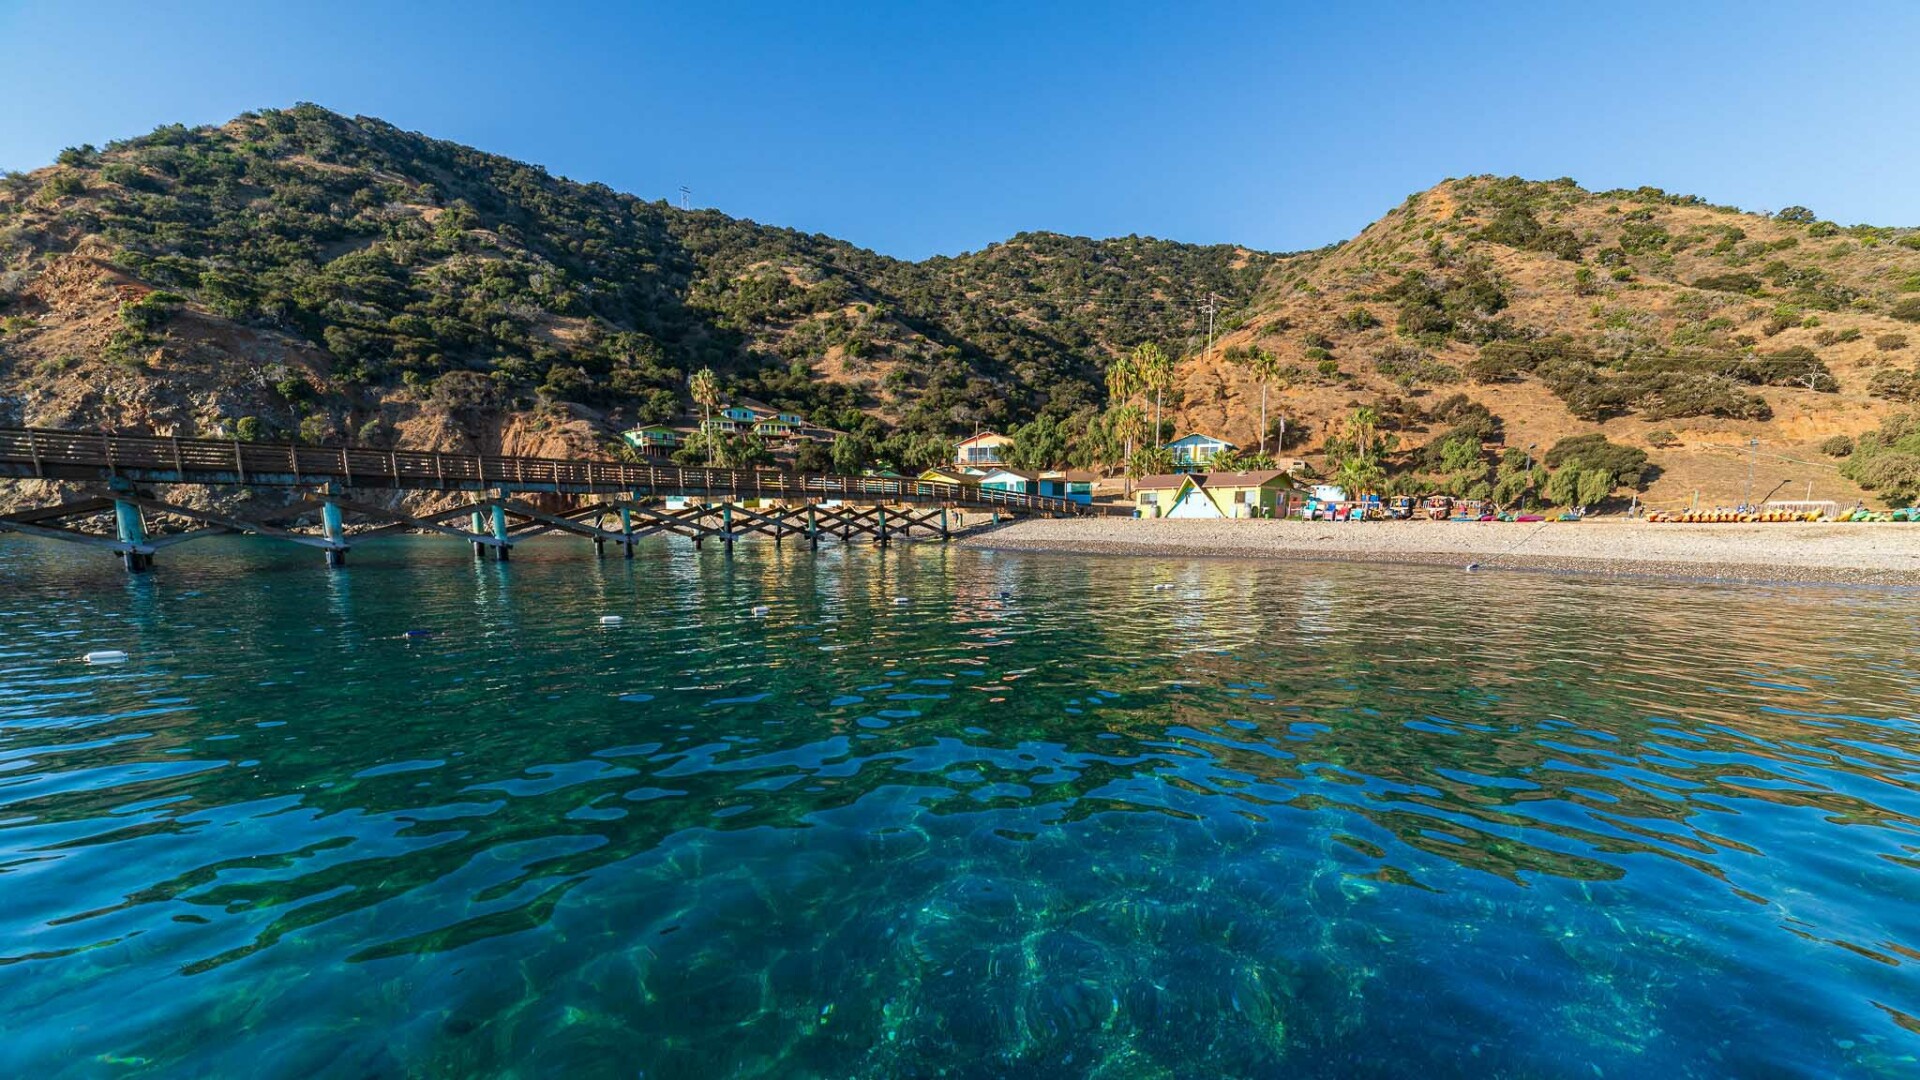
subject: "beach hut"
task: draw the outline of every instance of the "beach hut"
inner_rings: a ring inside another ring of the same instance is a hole
[[[1013,441],[1010,437],[989,431],[977,434],[956,444],[955,465],[990,469],[1004,464],[1007,449]]]
[[[978,481],[982,489],[1003,491],[1011,493],[1032,495],[1039,494],[1039,478],[1036,473],[1005,467],[990,470]]]
[[[980,481],[979,475],[954,467],[935,467],[927,469],[918,475],[918,479],[924,482],[966,485],[977,485]]]
[[[1175,472],[1198,472],[1205,471],[1215,456],[1224,451],[1236,449],[1235,445],[1224,440],[1198,432],[1194,432],[1165,445],[1164,449],[1171,453]]]
[[[1237,472],[1209,472],[1201,477],[1205,489],[1222,511],[1222,516],[1236,518],[1266,518],[1287,516],[1293,501],[1293,488],[1291,474],[1284,470],[1274,469]]]
[[[1098,474],[1087,470],[1052,470],[1040,474],[1042,488],[1040,493],[1049,496],[1063,498],[1089,506],[1093,500],[1093,488],[1100,478]]]
[[[1165,511],[1173,505],[1174,497],[1187,479],[1183,474],[1163,474],[1142,477],[1133,482],[1133,496],[1137,516],[1144,518],[1156,518],[1165,516]]]
[[[1280,470],[1257,470],[1233,473],[1222,472],[1186,474],[1163,513],[1168,518],[1265,518],[1285,516],[1290,507],[1292,490],[1289,474]]]

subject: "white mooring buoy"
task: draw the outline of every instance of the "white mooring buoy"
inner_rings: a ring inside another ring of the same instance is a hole
[[[897,606],[905,606],[911,603],[910,597],[894,597],[892,603]]]
[[[122,650],[99,650],[86,653],[83,657],[83,661],[89,664],[113,664],[125,662],[129,658],[128,653]]]
[[[624,621],[622,616],[616,615],[603,615],[599,617],[599,624],[605,626],[619,625]]]
[[[767,605],[756,605],[751,610],[751,614],[755,617],[765,617],[770,614],[771,608]]]

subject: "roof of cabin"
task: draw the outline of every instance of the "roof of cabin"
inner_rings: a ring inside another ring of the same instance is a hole
[[[1011,441],[1009,437],[992,431],[984,431],[960,441],[955,446],[964,447],[972,444],[989,440],[997,440],[1002,442]]]
[[[1191,474],[1160,474],[1141,477],[1136,479],[1133,485],[1136,490],[1149,490],[1172,489],[1181,486]]]
[[[1198,487],[1237,488],[1263,487],[1277,479],[1291,479],[1291,475],[1283,470],[1253,470],[1242,472],[1217,472],[1155,475],[1139,478],[1134,483],[1135,490],[1161,490],[1178,488],[1190,478]]]
[[[1194,441],[1203,441],[1209,443],[1214,443],[1228,447],[1236,446],[1226,440],[1195,431],[1164,445],[1175,446]]]
[[[1195,474],[1202,486],[1227,487],[1261,487],[1277,479],[1291,479],[1291,474],[1284,470],[1255,470],[1239,472],[1213,472],[1201,474]]]

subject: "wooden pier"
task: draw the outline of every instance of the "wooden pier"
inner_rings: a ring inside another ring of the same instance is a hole
[[[1006,492],[970,485],[881,478],[805,475],[767,469],[695,469],[605,461],[495,456],[162,437],[42,429],[0,428],[0,478],[103,483],[108,493],[0,516],[0,530],[78,543],[117,554],[131,572],[146,571],[158,550],[204,536],[238,533],[270,537],[321,549],[329,566],[343,566],[353,541],[396,531],[436,533],[469,541],[477,556],[506,560],[517,540],[555,531],[588,538],[599,552],[613,542],[631,559],[635,540],[662,533],[731,545],[746,534],[818,545],[823,537],[846,543],[950,536],[952,511],[1008,516],[1071,516],[1097,512],[1071,500]],[[175,484],[294,491],[303,497],[289,505],[243,519],[161,500],[153,490]],[[369,491],[439,492],[472,496],[458,507],[424,515],[408,515],[352,496]],[[111,531],[78,527],[111,514]],[[188,523],[172,532],[149,530],[159,520]],[[319,533],[295,531],[294,522],[316,518]],[[363,526],[349,535],[348,519]]]

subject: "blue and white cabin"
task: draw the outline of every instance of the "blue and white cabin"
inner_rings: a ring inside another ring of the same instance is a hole
[[[1071,470],[1067,471],[1055,470],[1040,474],[1040,488],[1038,493],[1045,496],[1063,498],[1085,505],[1091,505],[1093,498],[1093,489],[1099,475],[1089,471]]]
[[[1031,495],[1040,494],[1040,479],[1035,473],[1010,468],[999,468],[987,472],[980,480],[981,489],[1005,491],[1010,493]]]
[[[1214,457],[1225,451],[1238,449],[1235,445],[1224,440],[1195,432],[1165,445],[1165,449],[1171,452],[1175,472],[1207,471]]]
[[[730,433],[751,429],[757,418],[755,411],[744,406],[734,405],[721,410],[706,421],[703,426],[712,431]]]

